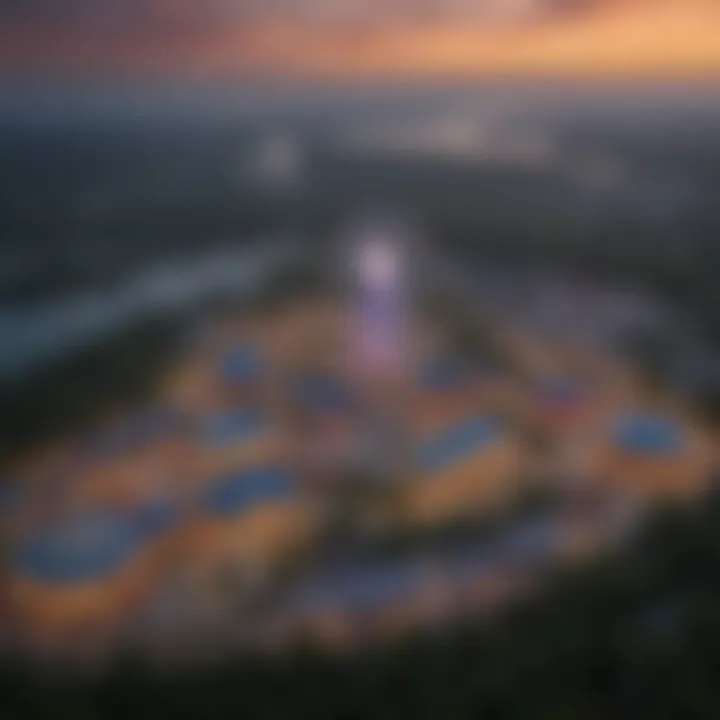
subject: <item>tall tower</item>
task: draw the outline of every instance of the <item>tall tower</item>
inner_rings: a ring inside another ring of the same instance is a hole
[[[404,403],[408,369],[409,314],[408,277],[405,249],[401,236],[391,228],[373,226],[354,236],[351,251],[352,296],[350,306],[350,357],[356,384],[362,397],[363,415],[363,464],[368,472],[378,478],[393,479],[402,475],[407,462]]]
[[[402,374],[404,367],[407,332],[406,282],[404,260],[400,242],[386,230],[371,230],[359,235],[353,248],[356,291],[354,327],[354,349],[357,370],[371,380],[390,380]]]

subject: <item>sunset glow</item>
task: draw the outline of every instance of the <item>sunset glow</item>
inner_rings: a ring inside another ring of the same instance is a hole
[[[491,75],[520,74],[621,75],[713,74],[720,69],[720,6],[705,0],[592,0],[574,3],[448,3],[453,12],[442,12],[434,21],[423,16],[412,2],[395,4],[393,14],[384,6],[374,6],[373,14],[318,18],[308,12],[316,6],[303,0],[250,12],[247,8],[223,18],[216,9],[173,3],[152,23],[139,10],[136,17],[129,10],[124,25],[78,19],[55,26],[38,15],[0,22],[0,70],[5,73],[33,71],[106,72],[111,74],[268,75],[306,75],[310,76],[468,74]],[[139,3],[138,7],[154,6],[158,3]],[[478,6],[489,8],[480,16]],[[463,19],[472,6],[474,14]]]

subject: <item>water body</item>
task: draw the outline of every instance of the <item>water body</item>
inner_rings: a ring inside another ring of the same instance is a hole
[[[0,310],[0,376],[9,377],[34,365],[63,356],[77,347],[99,340],[108,333],[153,315],[166,315],[189,310],[199,302],[224,292],[251,292],[260,286],[265,277],[293,255],[292,245],[284,238],[247,242],[234,250],[208,253],[198,260],[185,263],[166,263],[152,267],[129,279],[99,290],[75,295],[61,300],[22,307],[7,307]]]

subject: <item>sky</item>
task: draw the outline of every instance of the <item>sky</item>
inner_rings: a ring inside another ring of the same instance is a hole
[[[231,77],[253,75],[347,77],[351,76],[556,75],[612,77],[720,75],[720,0],[0,0],[0,76],[113,76]]]

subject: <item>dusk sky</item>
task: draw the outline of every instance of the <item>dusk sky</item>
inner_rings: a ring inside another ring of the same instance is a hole
[[[590,76],[705,75],[720,72],[720,3],[716,0],[0,0],[0,75],[76,76],[85,74],[116,76],[227,76],[252,74],[325,76],[378,75],[457,75],[549,74]]]

